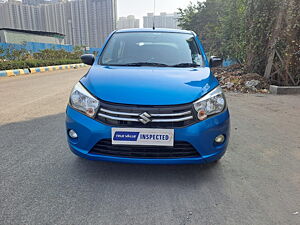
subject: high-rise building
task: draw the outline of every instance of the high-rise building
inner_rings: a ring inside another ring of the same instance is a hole
[[[134,28],[139,28],[140,24],[140,20],[135,18],[133,15],[130,15],[126,17],[120,17],[117,23],[117,29]]]
[[[179,29],[178,22],[178,14],[176,13],[168,14],[164,12],[163,12],[159,14],[161,15],[155,15],[155,17],[153,13],[148,13],[146,17],[145,15],[143,18],[143,27],[146,28],[152,28],[154,23],[156,28],[164,28]]]
[[[24,4],[33,5],[37,5],[46,3],[48,1],[42,0],[22,0],[23,5]]]
[[[117,9],[117,0],[87,0],[89,1],[88,6],[88,17],[89,31],[90,43],[94,44],[98,43],[98,39],[99,39],[102,44],[106,39],[106,38],[112,31],[116,29]]]
[[[7,0],[9,1],[0,3],[0,13],[1,17],[0,24],[0,28],[7,28],[38,31],[55,32],[66,35],[65,39],[65,43],[75,45],[95,47],[101,47],[107,37],[112,31],[116,29],[116,20],[117,16],[116,5],[116,0],[32,0],[23,0],[23,3],[15,0]]]

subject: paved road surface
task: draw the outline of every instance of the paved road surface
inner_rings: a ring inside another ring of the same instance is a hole
[[[190,224],[213,225],[253,225],[300,224],[300,214],[292,214],[300,210],[300,96],[282,96],[260,95],[228,94],[228,98],[232,117],[232,136],[228,151],[220,163],[214,166],[189,165],[175,166],[155,166],[118,164],[102,162],[95,162],[79,159],[70,152],[66,144],[64,126],[64,112],[70,90],[79,78],[85,73],[86,69],[80,69],[21,77],[0,79],[0,212],[0,224],[102,224],[106,225],[137,224],[164,224],[179,225]]]

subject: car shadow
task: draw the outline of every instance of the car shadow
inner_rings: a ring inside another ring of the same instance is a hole
[[[10,171],[12,167],[15,168],[14,174],[20,170],[23,173],[30,173],[31,170],[38,170],[41,176],[47,177],[50,179],[68,179],[72,177],[75,179],[88,182],[97,180],[102,181],[114,182],[128,181],[130,180],[137,183],[144,182],[146,178],[149,181],[164,183],[182,182],[183,181],[188,182],[192,180],[197,182],[214,179],[222,174],[222,162],[214,164],[197,165],[154,165],[132,164],[127,164],[98,161],[92,161],[75,156],[68,148],[64,123],[65,117],[64,112],[56,115],[42,117],[20,122],[7,124],[0,126],[0,148],[3,154],[1,160],[2,165],[6,171]]]
[[[96,161],[91,161],[77,157],[68,148],[64,123],[65,117],[64,113],[32,119],[15,123],[0,125],[0,145],[1,155],[0,159],[1,181],[0,195],[3,201],[6,215],[14,215],[13,221],[21,221],[35,219],[37,217],[30,217],[32,213],[45,223],[55,223],[66,216],[67,211],[72,224],[82,224],[81,219],[103,219],[94,215],[104,215],[107,220],[103,224],[120,224],[115,221],[124,220],[124,215],[144,215],[156,213],[172,215],[175,211],[180,221],[186,218],[187,210],[193,209],[197,212],[215,207],[215,202],[228,201],[227,193],[224,193],[224,187],[228,181],[224,163],[205,165],[153,165],[125,164]],[[112,218],[116,218],[113,223],[108,223]],[[191,202],[188,207],[183,202]],[[98,224],[93,221],[89,224]],[[169,208],[165,207],[166,203]],[[14,209],[13,213],[10,209]]]
[[[199,173],[203,173],[202,175],[212,172],[219,167],[220,167],[219,163],[203,164],[169,165],[158,165],[136,164],[131,164],[110,162],[100,161],[93,161],[77,157],[73,162],[73,166],[86,173],[85,175],[97,176],[97,171],[104,171],[108,172],[110,176],[114,176],[117,179],[125,176],[129,178],[142,179],[144,178],[145,174],[147,174],[148,178],[155,177],[155,178],[159,177],[167,179],[171,179],[172,177],[176,177],[180,174],[187,176],[187,177],[195,172]]]

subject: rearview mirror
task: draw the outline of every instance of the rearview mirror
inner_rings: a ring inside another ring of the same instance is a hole
[[[211,56],[209,63],[210,67],[216,67],[222,65],[223,61],[223,59],[219,57],[213,56]]]
[[[81,56],[81,59],[83,63],[89,65],[93,65],[93,64],[95,60],[95,58],[93,54],[85,54]]]

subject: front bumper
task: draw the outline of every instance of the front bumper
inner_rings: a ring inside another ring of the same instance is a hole
[[[111,139],[111,127],[103,124],[80,113],[69,106],[67,107],[66,126],[66,131],[71,129],[75,130],[78,135],[78,139],[72,139],[67,135],[69,145],[72,152],[81,157],[92,160],[100,160],[117,162],[130,163],[155,164],[182,164],[203,163],[207,163],[215,161],[221,158],[224,154],[227,147],[230,134],[230,121],[228,109],[221,113],[208,119],[184,128],[175,128],[174,131],[175,134],[174,141],[185,141],[193,145],[194,148],[200,153],[200,157],[186,158],[154,159],[132,158],[116,157],[101,155],[89,154],[90,151],[95,145],[97,143],[103,139]],[[226,137],[225,142],[219,145],[215,144],[214,138],[219,135],[222,134]]]

